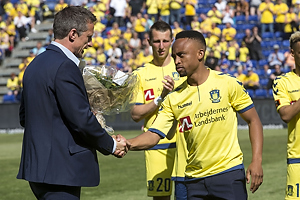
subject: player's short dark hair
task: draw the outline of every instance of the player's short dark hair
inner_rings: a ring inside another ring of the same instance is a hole
[[[206,42],[204,37],[203,34],[198,31],[190,30],[184,30],[186,31],[182,31],[177,34],[176,35],[175,40],[183,38],[186,38],[198,41],[198,42],[204,46],[204,49],[206,49]]]
[[[68,6],[57,13],[55,14],[54,19],[53,27],[54,37],[56,39],[64,39],[74,27],[77,31],[79,36],[84,32],[88,30],[87,24],[90,23],[94,23],[98,20],[97,19],[94,14],[87,9],[83,7],[77,6]]]
[[[149,33],[149,39],[152,40],[153,38],[153,30],[156,30],[161,32],[165,32],[169,30],[170,32],[170,37],[172,40],[172,30],[171,26],[167,23],[161,20],[156,21],[150,28]]]

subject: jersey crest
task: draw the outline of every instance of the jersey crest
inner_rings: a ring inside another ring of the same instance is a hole
[[[155,99],[154,93],[153,89],[147,89],[149,90],[145,90],[144,93],[145,100],[147,101]]]
[[[187,117],[180,118],[180,124],[181,124],[179,128],[179,131],[182,132],[192,129],[193,125],[189,116],[185,116]]]
[[[213,90],[209,92],[211,97],[210,99],[212,102],[213,103],[219,103],[221,98],[220,95],[220,90],[216,89],[214,90]]]
[[[180,78],[180,76],[178,72],[172,72],[172,74],[174,81],[178,81]]]

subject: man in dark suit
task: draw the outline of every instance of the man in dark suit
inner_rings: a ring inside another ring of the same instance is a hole
[[[113,154],[118,157],[123,157],[127,151],[125,138],[121,136],[109,136],[101,126],[91,111],[81,72],[78,66],[84,50],[92,45],[92,39],[96,18],[91,12],[84,8],[72,6],[64,9],[55,15],[53,27],[55,40],[48,46],[46,51],[36,57],[26,69],[23,80],[23,90],[20,111],[20,123],[25,129],[20,167],[17,178],[29,181],[30,186],[37,199],[57,199],[76,200],[80,199],[81,187],[98,186],[100,179],[96,150],[105,155]]]

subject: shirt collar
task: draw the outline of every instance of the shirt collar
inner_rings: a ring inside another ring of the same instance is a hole
[[[80,60],[68,49],[64,46],[57,42],[53,41],[52,40],[51,44],[56,46],[63,51],[64,54],[78,66],[79,66]]]

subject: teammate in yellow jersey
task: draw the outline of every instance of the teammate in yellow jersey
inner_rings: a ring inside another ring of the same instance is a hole
[[[185,172],[185,183],[189,200],[211,200],[216,199],[239,200],[247,200],[246,184],[251,182],[250,189],[253,193],[257,190],[262,183],[263,179],[262,160],[263,138],[263,131],[261,122],[250,97],[246,92],[241,83],[235,78],[223,73],[208,69],[204,64],[204,56],[206,48],[205,40],[203,36],[200,32],[191,30],[178,33],[172,48],[172,54],[177,70],[181,77],[187,77],[187,80],[173,92],[167,95],[160,108],[156,119],[148,130],[148,131],[134,138],[127,140],[131,150],[137,150],[146,149],[152,147],[162,138],[172,138],[174,134],[174,121],[178,122],[180,127],[179,132],[184,135],[187,146],[188,154],[187,164]],[[237,133],[237,111],[247,123],[249,127],[249,133],[252,149],[252,161],[249,166],[245,175],[243,163],[243,156],[238,142]],[[169,77],[166,77],[167,81],[171,81]]]
[[[137,122],[144,119],[144,131],[147,131],[157,116],[158,109],[162,101],[173,88],[179,86],[185,79],[180,77],[176,71],[174,62],[170,55],[170,48],[173,40],[172,37],[172,30],[169,24],[163,21],[157,21],[150,27],[148,43],[152,46],[153,54],[153,60],[149,63],[148,63],[134,71],[139,80],[139,87],[136,102],[131,112],[132,119]],[[164,139],[160,140],[158,144],[152,148],[145,151],[146,169],[148,196],[152,196],[154,200],[170,200],[170,196],[172,193],[172,188],[171,175],[174,163],[174,156],[176,149],[175,136],[173,140]]]
[[[286,74],[279,76],[274,80],[273,85],[273,95],[275,102],[276,107],[279,114],[282,120],[288,124],[288,131],[287,154],[287,175],[286,194],[285,199],[288,200],[296,199],[300,199],[300,179],[299,175],[300,167],[300,138],[299,140],[300,132],[300,114],[300,95],[299,91],[300,87],[300,32],[296,32],[291,35],[290,40],[290,47],[293,58],[294,56],[295,64],[296,68],[292,71]]]

